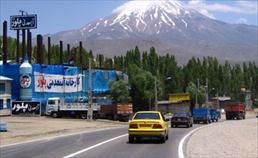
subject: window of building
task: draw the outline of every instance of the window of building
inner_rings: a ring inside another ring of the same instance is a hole
[[[5,83],[0,83],[0,93],[5,93]]]
[[[7,108],[11,108],[11,100],[9,99],[7,99]]]
[[[0,99],[0,109],[3,109],[3,99]]]

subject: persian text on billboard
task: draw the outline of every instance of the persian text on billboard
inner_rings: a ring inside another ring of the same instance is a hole
[[[37,28],[37,15],[35,14],[31,14],[33,15],[15,15],[10,17],[10,29],[12,30],[29,29],[33,29]]]
[[[35,72],[34,74],[35,78],[35,92],[49,92],[62,93],[66,93],[77,92],[82,91],[82,75],[80,74],[70,76],[66,75],[65,76],[61,75],[46,74],[42,73]]]
[[[12,104],[12,114],[26,114],[24,113],[29,114],[33,114],[40,115],[40,102],[24,101],[25,102],[21,101],[13,101]]]

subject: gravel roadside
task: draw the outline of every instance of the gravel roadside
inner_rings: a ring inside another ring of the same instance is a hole
[[[214,123],[196,132],[192,135],[187,143],[187,153],[186,158],[200,158],[198,157],[206,158],[258,158],[258,122],[256,118],[254,113],[252,113],[247,115],[248,119],[244,120],[229,120],[222,122],[218,123]]]
[[[62,118],[40,117],[21,117],[10,116],[6,117],[0,117],[0,121],[7,123],[7,127],[8,131],[6,132],[0,132],[0,146],[10,144],[36,139],[40,139],[50,137],[82,132],[88,132],[96,130],[101,129],[107,128],[124,127],[128,125],[128,123],[115,121],[103,120],[89,121],[80,119]]]

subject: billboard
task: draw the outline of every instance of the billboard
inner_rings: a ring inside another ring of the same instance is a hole
[[[10,19],[10,29],[13,30],[29,29],[33,29],[37,28],[37,16],[36,14],[32,14],[30,15],[19,15],[11,16]]]
[[[35,92],[47,92],[54,93],[65,93],[78,92],[82,91],[82,74],[72,75],[61,75],[51,74],[47,74],[36,72],[34,72],[35,81],[34,79],[35,85]]]
[[[13,115],[26,114],[40,115],[41,110],[41,106],[40,102],[34,101],[13,101],[12,104],[12,113]]]
[[[186,101],[190,101],[190,94],[188,93],[176,93],[174,94],[170,94],[169,97],[169,101],[171,101],[173,103],[181,102]]]

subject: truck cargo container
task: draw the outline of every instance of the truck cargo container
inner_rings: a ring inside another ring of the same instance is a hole
[[[193,117],[194,123],[198,123],[202,122],[207,124],[211,122],[211,118],[210,109],[208,108],[194,108],[192,113],[193,115]]]
[[[245,104],[241,103],[232,103],[234,102],[226,104],[225,103],[225,107],[224,107],[226,114],[226,120],[237,119],[245,119]]]
[[[113,104],[111,105],[102,105],[100,106],[99,117],[102,118],[106,118],[114,120],[124,121],[128,121],[131,114],[133,114],[133,108],[132,104]]]

